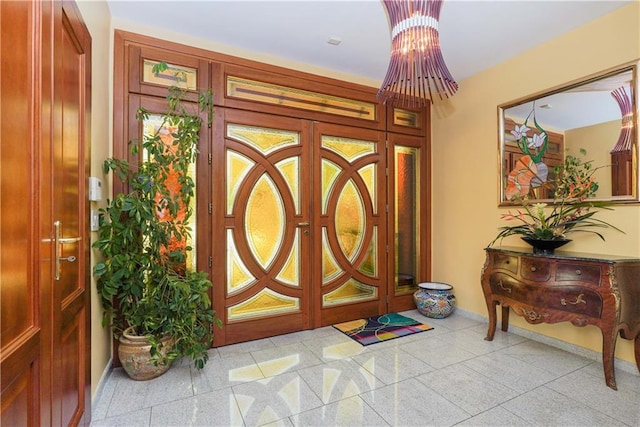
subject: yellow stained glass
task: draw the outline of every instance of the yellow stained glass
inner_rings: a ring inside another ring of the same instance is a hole
[[[300,260],[299,262],[300,254],[299,229],[296,229],[294,240],[291,250],[283,267],[276,277],[276,279],[283,283],[293,286],[300,287],[300,277],[299,272]]]
[[[227,214],[231,215],[238,191],[244,179],[251,169],[256,164],[252,160],[241,154],[234,151],[228,150],[226,155],[227,195]]]
[[[372,277],[377,277],[377,245],[378,235],[377,237],[378,227],[373,225],[373,235],[369,247],[363,260],[358,269],[362,273]]]
[[[372,163],[365,166],[358,170],[358,172],[365,184],[372,200],[373,208],[373,215],[377,214],[377,189],[376,185],[377,169],[377,165]]]
[[[322,227],[322,284],[330,283],[329,282],[337,277],[343,272],[330,249],[326,227]]]
[[[235,139],[255,149],[265,156],[274,151],[284,147],[298,145],[299,143],[299,134],[296,132],[248,126],[233,124],[227,124],[227,137]]]
[[[410,111],[396,108],[394,108],[393,113],[393,123],[396,125],[409,127],[414,128],[420,128],[421,122],[420,113],[414,111]]]
[[[300,204],[299,181],[300,183],[299,157],[295,157],[287,158],[275,164],[276,167],[282,175],[291,193],[293,200],[296,214],[300,214]]]
[[[257,181],[247,200],[245,219],[245,233],[253,255],[258,263],[266,270],[270,266],[278,252],[282,243],[284,235],[285,218],[283,201],[272,179],[265,172]]]
[[[376,119],[376,104],[344,98],[272,84],[231,76],[227,76],[227,96],[235,98],[252,100],[281,106],[298,108],[313,111],[317,111],[349,117],[354,117],[372,121]]]
[[[169,87],[174,85],[188,90],[197,90],[197,69],[167,63],[167,69],[158,73],[153,73],[153,67],[160,62],[147,59],[143,59],[143,81],[145,82],[159,85]]]
[[[336,232],[341,250],[349,261],[353,262],[360,250],[363,239],[363,232],[365,225],[365,216],[363,200],[353,180],[349,179],[343,189],[337,201],[335,213],[335,222]]]
[[[323,295],[323,307],[333,306],[358,301],[373,299],[377,298],[378,292],[377,288],[360,282],[352,278],[351,277],[348,281],[333,291]]]
[[[333,189],[336,180],[342,169],[334,163],[326,159],[322,159],[322,214],[326,216],[328,207],[327,205],[329,197]]]
[[[256,279],[246,267],[238,253],[233,236],[233,231],[229,228],[227,231],[227,240],[226,244],[227,250],[227,293],[232,294],[241,290],[255,283]]]
[[[260,317],[267,317],[272,315],[299,311],[300,306],[300,302],[299,298],[292,297],[280,294],[270,289],[265,288],[249,299],[233,306],[229,307],[227,311],[229,321],[241,320],[242,319]]]
[[[332,151],[351,162],[359,158],[376,152],[376,144],[373,142],[337,137],[329,136],[322,136],[322,147]]]
[[[395,199],[394,203],[395,209],[395,268],[396,274],[394,287],[396,295],[414,292],[416,280],[419,276],[420,246],[420,218],[421,214],[420,207],[420,149],[415,147],[395,146]]]

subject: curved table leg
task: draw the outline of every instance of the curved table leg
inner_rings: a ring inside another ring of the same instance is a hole
[[[504,333],[508,331],[509,321],[509,312],[510,314],[509,306],[504,306],[503,304],[502,309],[502,324],[501,329]]]
[[[635,344],[635,359],[638,370],[640,373],[640,334],[638,334],[635,338],[634,342]]]
[[[617,390],[614,367],[614,355],[618,332],[614,327],[608,327],[605,329],[601,329],[603,337],[603,347],[602,351],[603,363],[606,385],[613,389]],[[638,354],[638,350],[637,341],[636,342],[636,358]]]
[[[497,302],[493,301],[487,300],[487,304],[489,319],[489,326],[487,334],[484,340],[492,341],[494,337],[496,329],[497,318],[496,313],[496,308]]]

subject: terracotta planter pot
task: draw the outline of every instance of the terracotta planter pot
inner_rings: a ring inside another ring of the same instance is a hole
[[[171,361],[165,364],[154,365],[150,353],[151,345],[146,337],[142,336],[132,335],[132,328],[128,328],[123,333],[119,340],[120,341],[118,352],[121,365],[129,376],[135,380],[147,380],[155,378],[165,373],[171,367]],[[168,337],[161,340],[163,346],[160,350],[161,354],[166,355],[172,346],[172,340]]]

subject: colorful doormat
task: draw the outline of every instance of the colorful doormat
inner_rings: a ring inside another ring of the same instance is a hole
[[[432,329],[429,325],[423,324],[411,318],[395,313],[390,313],[379,316],[375,316],[365,319],[361,319],[333,325],[333,327],[337,329],[364,346],[405,336],[426,331]]]

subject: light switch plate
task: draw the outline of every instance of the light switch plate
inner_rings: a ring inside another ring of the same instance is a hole
[[[99,227],[99,212],[96,210],[91,210],[90,226],[90,230],[93,231],[98,231]]]

